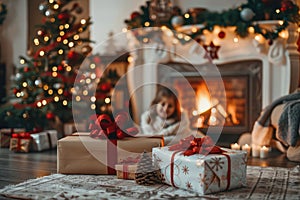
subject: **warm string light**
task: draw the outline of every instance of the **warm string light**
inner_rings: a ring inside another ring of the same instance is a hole
[[[234,43],[238,43],[239,41],[238,37],[234,37],[233,40]]]
[[[22,65],[26,63],[25,60],[26,59],[20,59],[19,63],[20,61],[20,65],[21,63]]]
[[[258,35],[255,35],[254,39],[261,44],[265,42],[265,41],[264,37],[260,34],[256,34]]]
[[[91,104],[90,108],[93,110],[97,109],[96,108],[96,105],[95,104]]]
[[[52,7],[56,10],[59,9],[59,4],[56,4]]]
[[[81,19],[80,23],[83,25],[86,24],[86,20],[85,19]]]
[[[184,18],[189,19],[190,18],[190,14],[189,13],[185,13],[187,14],[184,14]]]
[[[143,43],[148,43],[149,42],[149,38],[143,38]]]
[[[39,53],[39,54],[41,57],[45,55],[45,52],[41,50]]]
[[[149,27],[150,26],[150,22],[146,22],[144,23],[145,27]]]
[[[59,101],[59,97],[57,96],[55,96],[54,99],[55,102],[58,102]]]
[[[93,70],[94,69],[96,68],[96,64],[95,63],[91,63],[89,66],[89,68]]]
[[[39,39],[35,38],[34,41],[33,41],[36,46],[38,46],[40,44]]]

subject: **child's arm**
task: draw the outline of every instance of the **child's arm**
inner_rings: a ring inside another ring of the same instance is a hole
[[[141,116],[141,126],[142,134],[147,135],[151,135],[155,134],[155,131],[153,125],[151,124],[150,117],[150,113],[151,112],[148,111],[144,112]]]
[[[186,113],[183,112],[181,117],[181,121],[175,123],[162,130],[161,129],[161,134],[165,136],[176,135],[177,133],[182,134],[189,130],[189,126],[190,126],[189,120]]]

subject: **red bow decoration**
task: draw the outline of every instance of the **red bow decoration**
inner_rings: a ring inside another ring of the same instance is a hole
[[[26,132],[16,133],[12,133],[11,137],[14,138],[27,139],[31,139],[31,134],[38,133],[42,131],[42,129],[40,128],[34,128],[34,130]]]
[[[12,138],[27,139],[31,139],[31,133],[29,132],[25,132],[21,133],[14,133],[12,134]]]
[[[180,142],[169,147],[169,150],[174,151],[185,151],[182,153],[186,156],[189,156],[195,154],[205,154],[203,155],[210,154],[219,154],[223,152],[224,152],[220,147],[216,146],[214,146],[214,142],[213,141],[209,136],[205,136],[201,138],[196,138],[192,135],[188,137],[180,140]]]
[[[98,116],[96,115],[92,115],[90,119],[94,122],[90,124],[89,128],[91,131],[90,136],[94,138],[99,138],[104,139],[108,138],[109,139],[123,139],[123,138],[128,136],[132,136],[138,133],[138,129],[135,127],[128,127],[130,117],[129,116],[126,112],[121,112],[116,115],[115,120],[111,120],[110,116],[106,114],[102,114]]]

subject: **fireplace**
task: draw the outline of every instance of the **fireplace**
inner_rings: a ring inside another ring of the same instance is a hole
[[[208,125],[215,123],[217,128],[218,123],[210,121],[210,117],[213,112],[223,115],[225,124],[219,141],[226,142],[235,142],[242,133],[251,131],[254,122],[260,114],[261,110],[278,98],[292,92],[298,87],[299,81],[299,54],[296,43],[298,37],[297,26],[291,24],[288,29],[289,34],[287,38],[279,38],[269,45],[267,41],[258,41],[256,35],[252,34],[245,38],[240,38],[237,42],[233,39],[236,37],[234,30],[230,27],[222,29],[226,34],[226,38],[221,39],[213,33],[208,32],[203,35],[203,43],[208,44],[212,41],[220,47],[218,54],[218,59],[211,60],[207,58],[205,50],[195,41],[183,44],[178,42],[172,31],[165,29],[145,29],[137,30],[143,33],[153,33],[151,38],[144,43],[138,40],[133,32],[127,32],[128,44],[128,48],[131,58],[128,68],[127,77],[129,90],[133,105],[134,121],[138,124],[141,115],[149,106],[156,92],[156,88],[147,86],[155,83],[172,81],[171,82],[184,92],[184,85],[176,73],[171,73],[162,71],[162,64],[167,65],[184,75],[197,93],[204,91],[207,85],[212,86],[216,74],[210,74],[206,77],[201,77],[193,72],[191,65],[198,66],[204,70],[206,65],[210,63],[217,66],[222,76],[223,84],[226,90],[225,98],[226,106],[218,106],[224,100],[217,98],[216,105],[211,105],[207,113],[203,113],[202,108],[198,108],[197,103],[204,94],[199,94],[199,98],[195,98],[193,103],[188,103],[184,105],[188,110],[193,124],[193,128],[198,128],[205,132]],[[183,96],[182,103],[184,104],[184,100],[189,99],[186,94],[180,94]],[[202,83],[204,78],[209,84]],[[218,91],[217,85],[216,88],[209,91]],[[267,26],[273,27],[274,23],[271,23]],[[205,119],[199,119],[200,116]]]
[[[205,70],[206,65],[200,65],[196,66],[185,63],[176,63],[172,62],[164,64],[169,67],[158,67],[158,77],[162,80],[162,84],[171,84],[178,90],[180,102],[183,109],[187,112],[190,119],[192,129],[198,129],[206,133],[208,126],[223,126],[222,134],[240,134],[244,132],[250,132],[255,121],[259,115],[262,108],[262,63],[258,60],[249,60],[218,65],[225,91],[223,95],[223,88],[219,86],[218,76],[213,73],[207,74],[200,76],[201,70]],[[191,86],[195,93],[188,91]],[[173,69],[177,73],[172,73]]]

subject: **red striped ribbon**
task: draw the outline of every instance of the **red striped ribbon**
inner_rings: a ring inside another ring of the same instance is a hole
[[[227,191],[230,187],[231,181],[231,160],[230,156],[226,154],[221,154],[224,155],[227,159],[228,163],[227,176],[227,184],[226,189]]]
[[[117,140],[115,139],[111,139],[113,140],[106,140],[107,142],[107,168],[108,174],[114,175],[115,174],[116,174],[115,166],[117,163]]]
[[[127,164],[123,164],[123,179],[128,179],[128,173],[129,175],[128,169],[128,165]]]
[[[176,187],[174,183],[174,163],[175,155],[180,152],[182,151],[176,151],[172,154],[171,158],[170,173],[170,177],[172,186],[175,187]]]

